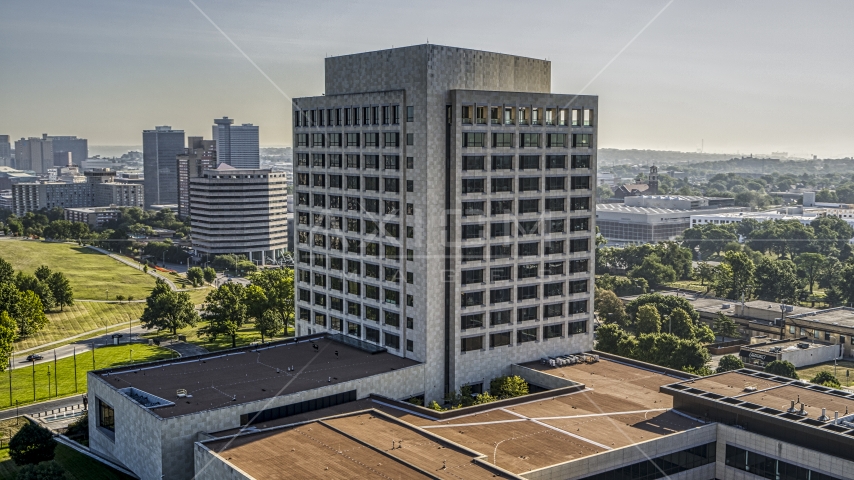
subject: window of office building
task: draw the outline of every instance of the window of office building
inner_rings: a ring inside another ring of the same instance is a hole
[[[484,313],[478,313],[480,314],[464,315],[461,318],[461,329],[464,330],[474,328],[479,328],[484,326]]]
[[[540,166],[540,156],[536,155],[519,155],[519,170],[539,170]]]
[[[513,156],[507,155],[492,155],[492,170],[512,170],[513,166]]]
[[[511,343],[511,332],[509,331],[503,332],[490,334],[490,348],[495,348],[505,346],[509,346]]]
[[[525,300],[534,299],[538,298],[538,294],[539,288],[537,285],[531,285],[527,286],[523,286],[517,287],[517,300]],[[521,272],[521,266],[520,269]]]
[[[562,336],[563,332],[563,324],[548,325],[543,327],[543,338],[545,339],[554,338],[558,338]]]
[[[582,238],[580,239],[576,239],[570,240],[570,253],[585,252],[589,251],[589,238]]]
[[[517,330],[517,344],[535,341],[537,340],[537,327],[528,328],[522,329]]]
[[[461,352],[466,352],[479,350],[483,350],[483,336],[481,335],[479,336],[471,337],[467,337],[461,338]]]
[[[588,272],[589,268],[589,261],[586,259],[581,259],[579,260],[574,260],[570,261],[570,273],[577,273]]]
[[[462,179],[462,193],[484,193],[484,179]]]
[[[461,284],[464,285],[479,283],[483,283],[483,269],[479,269],[475,270],[466,270],[461,272]]]
[[[461,262],[467,262],[482,261],[484,257],[484,247],[465,247],[461,249]]]
[[[495,326],[509,324],[511,323],[511,310],[504,310],[500,311],[496,311],[490,312],[490,325]]]
[[[518,265],[518,279],[536,278],[538,276],[539,264],[536,263],[534,264]]]
[[[462,212],[463,216],[479,216],[484,214],[484,201],[477,201],[475,202],[462,202]]]
[[[519,202],[519,209],[518,213],[521,214],[535,213],[539,213],[539,199],[520,199]]]
[[[590,168],[591,160],[591,155],[572,155],[572,163],[571,167],[574,169],[583,169]]]
[[[513,178],[491,178],[491,189],[492,193],[498,193],[513,192]],[[479,182],[483,182],[482,178]]]
[[[462,170],[467,171],[476,171],[484,170],[484,156],[462,156]]]
[[[566,177],[546,177],[546,191],[562,191],[566,189]]]
[[[467,147],[471,148],[478,147],[485,147],[485,140],[486,134],[478,132],[467,132],[463,134],[463,147]]]
[[[490,257],[493,259],[497,259],[510,258],[512,254],[512,245],[490,245]]]
[[[536,191],[540,190],[540,177],[523,177],[519,179],[519,192]]]
[[[539,228],[540,222],[537,220],[533,220],[529,221],[518,221],[518,236],[539,235]]]
[[[590,147],[591,135],[587,134],[572,134],[572,148],[586,148]]]
[[[370,132],[372,133],[364,133],[364,147],[379,147],[379,133]]]
[[[513,213],[513,200],[497,200],[491,201],[491,207],[490,211],[491,215],[496,215],[509,214]]]
[[[502,288],[500,289],[494,289],[490,290],[490,303],[493,304],[502,303],[511,301],[512,292],[511,288]]]
[[[536,133],[524,133],[520,135],[520,148],[536,148],[540,147],[540,134]]]
[[[513,141],[514,133],[492,133],[492,144],[493,148],[509,148],[513,147]]]
[[[539,242],[532,242],[528,243],[518,243],[518,253],[520,257],[531,256],[535,256],[539,254]]]
[[[400,146],[400,136],[399,132],[384,132],[384,140],[383,145],[387,148],[394,148]]]
[[[461,302],[462,306],[478,306],[483,305],[483,291],[477,292],[467,292],[461,294]]]
[[[569,313],[573,314],[588,313],[588,300],[580,300],[578,301],[569,302]]]

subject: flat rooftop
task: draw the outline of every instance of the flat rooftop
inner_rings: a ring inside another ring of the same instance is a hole
[[[846,307],[839,307],[823,310],[810,310],[809,312],[798,315],[787,317],[787,321],[790,320],[799,325],[814,323],[854,328],[854,308]]]
[[[335,479],[368,478],[396,479],[401,478],[480,479],[513,478],[483,462],[474,460],[482,455],[462,448],[428,432],[423,431],[374,410],[320,420],[297,426],[207,442],[205,446],[217,453],[231,464],[255,478],[276,479],[328,478]]]
[[[167,418],[280,396],[375,375],[416,365],[416,361],[399,357],[383,351],[373,353],[325,337],[312,340],[277,343],[185,358],[173,361],[163,361],[131,367],[102,370],[93,373],[117,389],[130,387],[172,402],[174,405],[152,408],[151,412],[163,418]],[[183,398],[176,396],[179,389],[186,389],[188,396]]]
[[[772,342],[742,346],[742,349],[747,349],[759,352],[771,353],[775,349],[780,348],[783,352],[803,350],[828,347],[832,345],[828,344],[814,343],[812,339],[804,337],[800,339]]]
[[[656,292],[665,296],[679,296],[685,298],[691,303],[693,307],[699,311],[716,314],[721,313],[732,315],[736,313],[735,307],[741,307],[741,302],[704,295],[698,292],[668,291]],[[780,312],[780,304],[761,300],[745,301],[745,306],[752,309],[774,311],[779,318]],[[798,306],[789,305],[793,311],[785,313],[787,320],[794,315],[815,312],[815,309]],[[638,295],[621,297],[621,299],[628,302],[637,298]],[[750,313],[749,309],[746,314]]]

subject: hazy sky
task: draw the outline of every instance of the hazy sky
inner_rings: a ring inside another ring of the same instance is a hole
[[[854,31],[851,27],[854,2],[675,0],[608,2],[572,1],[446,1],[412,2],[369,0],[327,1],[195,0],[198,5],[289,97],[319,95],[323,89],[323,57],[429,42],[552,60],[553,90],[559,93],[584,93],[600,95],[600,147],[697,150],[704,139],[706,152],[764,153],[776,151],[834,157],[854,155]],[[188,135],[210,136],[212,119],[224,115],[260,126],[262,146],[291,145],[290,102],[187,0],[4,0],[0,16],[0,132],[17,138],[43,134],[86,136],[92,145],[140,145],[142,130],[165,124],[185,130]]]

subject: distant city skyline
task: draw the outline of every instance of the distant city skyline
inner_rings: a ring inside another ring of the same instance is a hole
[[[0,80],[5,94],[0,133],[18,139],[48,132],[87,138],[95,154],[99,145],[141,145],[141,130],[167,124],[193,135],[207,135],[212,117],[247,118],[260,127],[260,147],[291,145],[290,97],[322,94],[323,57],[429,42],[551,60],[554,91],[572,91],[600,96],[600,147],[693,151],[748,154],[781,151],[798,156],[841,157],[854,155],[854,120],[849,113],[854,105],[854,61],[848,53],[854,46],[854,34],[845,24],[854,12],[854,4],[840,2],[804,3],[789,1],[691,3],[680,1],[590,3],[574,2],[539,2],[520,10],[516,3],[464,4],[440,2],[417,6],[373,0],[352,4],[195,1],[204,15],[190,2],[151,1],[143,4],[85,0],[71,4],[54,0],[43,2],[17,2],[7,5],[0,20]],[[206,18],[206,14],[253,62],[248,61]]]

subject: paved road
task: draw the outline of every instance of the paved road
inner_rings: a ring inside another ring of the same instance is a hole
[[[53,400],[22,406],[17,409],[13,408],[0,411],[0,420],[13,418],[17,415],[33,415],[37,413],[41,413],[55,409],[61,409],[67,407],[70,409],[73,406],[77,407],[82,404],[82,392],[81,394]]]
[[[124,335],[120,340],[123,345],[128,342],[128,328],[122,330],[92,338],[82,339],[72,343],[58,347],[55,350],[57,359],[69,357],[75,353],[87,352],[91,351],[94,343],[95,348],[113,344],[112,334],[116,333]],[[133,325],[130,329],[130,337],[132,342],[137,343],[143,343],[147,344],[148,340],[139,338],[141,334],[148,332],[139,325]],[[24,368],[31,365],[31,362],[26,361],[27,352],[23,352],[14,357],[13,368]],[[48,350],[39,353],[45,358],[35,362],[36,365],[48,362],[53,362],[54,358],[54,350]]]

